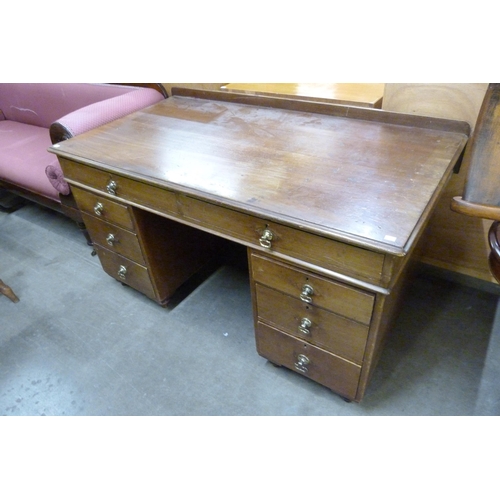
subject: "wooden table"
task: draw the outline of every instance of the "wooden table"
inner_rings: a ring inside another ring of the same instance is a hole
[[[231,92],[240,92],[256,95],[265,95],[277,97],[303,99],[319,102],[375,108],[381,108],[385,84],[381,83],[230,83],[220,88]]]
[[[58,155],[105,270],[116,279],[133,286],[161,304],[166,302],[176,288],[212,254],[221,238],[244,244],[248,251],[257,350],[263,357],[323,384],[350,401],[362,399],[394,316],[411,258],[435,204],[466,143],[469,131],[467,123],[398,114],[368,109],[227,93],[178,89],[170,99],[50,148]]]

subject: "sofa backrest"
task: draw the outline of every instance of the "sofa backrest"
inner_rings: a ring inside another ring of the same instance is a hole
[[[52,123],[61,117],[83,107],[100,101],[118,96],[137,90],[136,87],[112,84],[86,83],[0,83],[0,119],[12,120],[17,122],[49,128]]]

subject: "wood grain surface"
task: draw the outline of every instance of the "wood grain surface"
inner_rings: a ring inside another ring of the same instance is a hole
[[[292,97],[300,99],[308,99],[347,105],[372,107],[377,108],[381,108],[385,85],[382,83],[230,83],[221,88],[233,92],[245,92],[258,95],[270,95],[286,97]]]

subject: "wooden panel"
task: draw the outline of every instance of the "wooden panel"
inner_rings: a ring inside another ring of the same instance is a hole
[[[474,127],[488,84],[484,83],[386,83],[385,87],[382,107],[384,110],[465,121]]]
[[[258,353],[275,364],[284,366],[325,386],[351,400],[355,400],[360,374],[360,366],[312,345],[259,322],[256,328],[256,344]],[[299,370],[296,365],[299,355],[305,355],[310,362],[305,366],[306,372]]]
[[[220,240],[212,235],[186,225],[131,206],[131,208],[138,231],[138,236],[151,277],[160,303],[165,303],[184,282],[194,274],[213,261],[218,252]]]
[[[273,95],[279,97],[306,99],[345,105],[361,106],[379,108],[381,107],[384,90],[384,83],[230,83],[220,88],[228,91],[237,92],[245,92],[260,95]]]
[[[90,235],[93,242],[105,248],[109,246],[109,250],[120,254],[142,265],[146,265],[139,242],[137,238],[136,234],[109,223],[88,215],[86,213],[82,213],[84,223]],[[113,236],[112,244],[108,243],[109,234]]]
[[[263,256],[251,253],[251,266],[252,278],[256,281],[294,297],[299,298],[304,285],[310,285],[313,289],[312,304],[367,325],[370,323],[374,300],[374,295],[322,277],[269,259]]]
[[[107,195],[107,186],[110,181],[116,182],[116,198],[122,199],[161,211],[167,214],[177,214],[176,194],[166,189],[161,189],[149,184],[141,182],[113,173],[108,173],[95,168],[89,167],[73,161],[62,159],[61,163],[65,177],[70,184],[76,182],[100,191]]]
[[[298,299],[261,285],[255,284],[258,317],[261,321],[327,350],[358,364],[362,363],[369,327],[347,319],[315,306],[305,303]],[[308,329],[309,333],[305,333],[299,327],[303,318],[307,318],[312,324]]]
[[[115,202],[109,199],[81,189],[72,186],[72,192],[76,200],[81,211],[97,216],[102,220],[116,224],[126,229],[133,231],[134,229],[134,224],[130,214],[128,206],[120,203]],[[100,209],[100,216],[95,209],[98,204],[102,205],[102,209]]]
[[[106,193],[106,186],[111,180],[111,174],[71,160],[61,159],[60,161],[65,179],[69,182],[75,181],[84,184],[89,187],[99,190],[104,193]]]
[[[454,212],[450,208],[453,197],[463,195],[467,173],[466,169],[461,169],[459,173],[453,175],[440,197],[435,211],[428,224],[422,247],[422,262],[444,269],[490,282],[496,282],[489,271],[488,260],[489,249],[487,241],[487,233],[491,224],[487,221],[470,217]],[[408,83],[394,84],[388,83],[385,87],[384,99],[382,107],[386,110],[467,121],[474,128],[488,84],[484,83]]]
[[[95,245],[96,251],[104,271],[112,277],[122,282],[143,293],[153,300],[157,300],[156,295],[149,276],[147,268],[144,267],[102,247]],[[118,273],[122,265],[126,270],[125,276],[121,277]]]
[[[221,86],[226,85],[225,81],[224,83],[162,83],[163,87],[167,90],[168,95],[172,96],[172,88],[186,88],[208,90],[217,90],[221,88]]]

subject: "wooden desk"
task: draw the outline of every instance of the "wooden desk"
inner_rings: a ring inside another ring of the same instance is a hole
[[[384,92],[385,84],[381,83],[230,83],[220,88],[232,92],[239,92],[257,95],[265,95],[277,97],[302,99],[333,104],[349,105],[376,108],[381,108]]]
[[[395,312],[410,259],[438,197],[466,143],[469,131],[467,123],[397,114],[377,110],[214,92],[179,89],[172,98],[53,147],[86,221],[105,271],[163,304],[187,275],[200,265],[217,236],[243,244],[248,250],[257,350],[264,357],[323,384],[349,400],[361,401]]]

